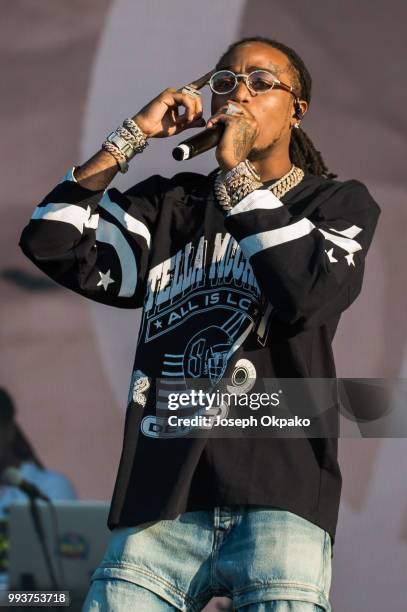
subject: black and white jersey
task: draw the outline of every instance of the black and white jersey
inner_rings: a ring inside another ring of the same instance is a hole
[[[56,282],[94,301],[120,308],[143,308],[128,397],[123,446],[108,521],[109,528],[174,517],[185,511],[210,509],[217,505],[240,504],[283,508],[297,514],[328,530],[334,543],[341,488],[341,475],[337,460],[337,438],[197,438],[166,435],[160,429],[157,407],[166,405],[173,386],[189,380],[209,379],[215,385],[224,377],[242,375],[253,380],[280,378],[334,378],[336,374],[331,344],[342,312],[350,306],[361,290],[366,258],[381,210],[363,183],[356,180],[339,181],[306,174],[301,182],[279,200],[268,188],[271,182],[248,195],[227,214],[219,207],[213,191],[216,170],[207,175],[186,172],[167,178],[155,174],[122,193],[114,187],[94,192],[76,183],[72,168],[60,183],[39,203],[22,233],[19,244],[26,256]]]

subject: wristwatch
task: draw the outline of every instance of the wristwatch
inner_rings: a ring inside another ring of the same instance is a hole
[[[112,131],[105,139],[110,142],[118,149],[123,153],[127,160],[117,160],[119,165],[122,172],[126,172],[128,169],[128,162],[134,157],[136,153],[132,143],[121,136],[115,131]]]

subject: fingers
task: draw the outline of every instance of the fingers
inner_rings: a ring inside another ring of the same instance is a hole
[[[201,77],[189,83],[190,87],[191,87],[198,90],[205,86],[209,81],[210,77],[216,72],[216,69],[211,69],[211,70]]]
[[[204,118],[202,117],[198,118],[193,121],[188,127],[206,127],[206,122]]]
[[[203,111],[202,106],[202,102],[199,96],[193,97],[187,94],[181,94],[182,96],[181,100],[182,100],[181,104],[185,107],[185,111],[184,115],[178,117],[178,121],[188,123],[193,121],[202,117],[202,113]]]
[[[199,90],[207,84],[210,78],[216,69],[211,70],[182,88],[177,90],[173,88],[168,88],[163,92],[164,100],[169,107],[173,107],[172,117],[175,118],[177,125],[191,124],[191,123],[201,119],[203,111],[201,96]],[[178,106],[185,106],[185,115],[179,116]],[[165,98],[168,93],[172,95],[172,104]],[[199,121],[200,127],[207,124],[203,121]]]
[[[177,115],[178,115],[178,106],[184,106],[186,112],[181,116],[177,116],[177,122],[180,123],[185,122],[190,123],[198,117],[198,118],[202,116],[202,102],[199,96],[192,96],[173,89],[168,89],[164,94],[164,102],[170,107],[176,107]]]
[[[217,124],[217,123],[222,122],[226,124],[231,123],[234,121],[236,121],[237,117],[233,117],[233,116],[222,113],[223,114],[218,114],[207,121],[206,126],[208,128],[212,127]],[[239,119],[241,118],[240,116]]]
[[[240,119],[246,116],[242,108],[236,104],[230,102],[223,106],[209,119],[207,123],[207,127],[211,127],[217,123],[218,121],[222,121],[228,123],[231,118],[236,119]]]

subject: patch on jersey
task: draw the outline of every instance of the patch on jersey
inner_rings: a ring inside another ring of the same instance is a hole
[[[256,379],[256,369],[253,363],[249,359],[243,358],[237,361],[234,367],[231,377],[231,385],[227,385],[227,389],[229,393],[234,393],[239,394],[246,393],[254,386]]]
[[[139,404],[144,407],[146,403],[147,399],[145,393],[149,389],[150,385],[150,381],[148,377],[140,370],[134,370],[132,376],[128,399],[128,403],[133,402]]]

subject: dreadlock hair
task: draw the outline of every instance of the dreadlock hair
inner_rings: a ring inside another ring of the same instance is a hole
[[[223,54],[217,63],[216,68],[220,68],[222,60],[237,47],[244,43],[255,42],[259,42],[267,44],[283,52],[290,60],[292,77],[300,98],[310,103],[311,98],[312,80],[311,76],[303,61],[297,53],[291,48],[273,39],[261,36],[248,37],[243,38],[231,44]],[[330,172],[324,161],[320,152],[315,147],[311,140],[301,127],[298,129],[292,129],[289,147],[289,154],[291,162],[302,169],[305,173],[309,173],[331,179],[337,178],[338,175]]]

